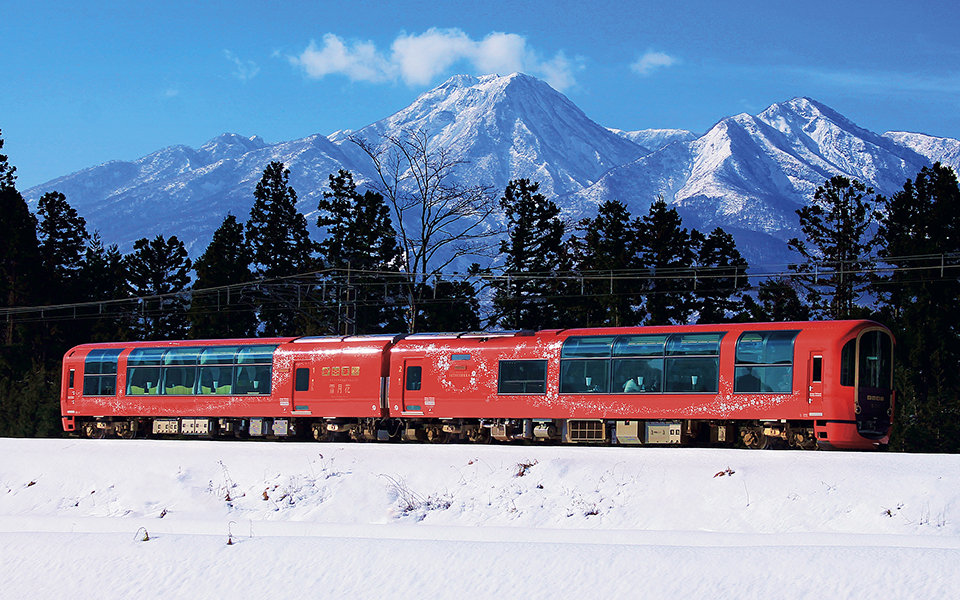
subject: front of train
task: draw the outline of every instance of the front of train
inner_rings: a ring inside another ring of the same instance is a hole
[[[850,333],[850,339],[843,341],[839,355],[840,372],[839,382],[830,395],[833,401],[825,402],[824,420],[817,422],[817,438],[821,447],[844,449],[860,449],[883,448],[888,444],[892,423],[895,395],[893,388],[893,357],[894,341],[891,332],[885,327],[876,323],[866,322]]]

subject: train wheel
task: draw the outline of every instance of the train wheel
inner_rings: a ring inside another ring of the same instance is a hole
[[[768,442],[767,437],[763,433],[762,427],[746,427],[741,432],[741,437],[744,444],[747,448],[754,449],[762,449],[767,447]]]

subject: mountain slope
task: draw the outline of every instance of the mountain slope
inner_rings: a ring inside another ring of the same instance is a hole
[[[892,140],[897,143],[910,149],[925,157],[932,163],[939,162],[946,166],[950,166],[954,171],[960,173],[960,140],[933,136],[917,133],[891,131],[883,134],[883,136]]]
[[[742,252],[753,263],[791,260],[783,240],[798,234],[795,210],[810,201],[817,187],[835,174],[859,179],[884,194],[892,193],[921,168],[937,160],[960,169],[960,141],[904,132],[872,133],[819,102],[805,97],[774,104],[757,115],[741,114],[723,118],[701,136],[685,130],[653,129],[629,132],[607,129],[592,121],[567,98],[536,78],[517,73],[506,76],[457,76],[424,93],[404,109],[354,132],[344,131],[274,144],[226,133],[196,149],[174,145],[133,161],[114,161],[53,180],[23,193],[34,205],[42,193],[60,190],[106,241],[128,252],[135,238],[178,234],[195,257],[202,251],[228,211],[245,220],[253,201],[253,191],[268,161],[281,160],[291,170],[291,182],[301,198],[298,208],[311,218],[330,174],[341,168],[351,170],[359,184],[372,181],[375,174],[370,158],[351,140],[361,140],[374,148],[383,148],[387,138],[413,131],[426,133],[430,150],[442,149],[458,163],[452,177],[461,184],[487,184],[498,195],[510,179],[525,177],[540,183],[542,192],[555,199],[570,219],[594,215],[598,203],[615,198],[626,203],[634,214],[643,214],[658,195],[679,208],[687,226],[707,231],[719,226],[735,234]]]
[[[610,197],[627,200],[634,213],[644,213],[652,200],[659,194],[678,207],[687,225],[709,231],[718,225],[736,234],[745,254],[752,262],[786,260],[788,256],[783,240],[798,234],[796,209],[811,200],[817,187],[835,174],[859,179],[884,194],[893,192],[930,160],[904,145],[863,129],[826,106],[806,97],[772,105],[757,116],[742,114],[722,119],[699,139],[671,144],[605,175],[598,183],[574,196],[573,203],[580,199],[594,203]]]
[[[440,86],[421,95],[409,107],[351,134],[378,148],[385,137],[401,135],[405,131],[423,131],[429,136],[430,146],[447,148],[455,160],[464,161],[456,175],[462,182],[486,184],[501,190],[510,179],[524,177],[539,182],[543,193],[551,196],[575,192],[593,183],[609,169],[633,160],[649,152],[645,148],[619,136],[592,121],[567,98],[540,80],[520,73],[505,76],[489,75],[477,78],[465,75],[455,76]],[[343,145],[348,136],[336,133],[331,139]]]

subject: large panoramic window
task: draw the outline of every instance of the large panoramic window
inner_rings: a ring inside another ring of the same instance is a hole
[[[96,349],[90,351],[85,360],[84,366],[83,389],[83,396],[116,395],[117,359],[123,349]]]
[[[741,335],[737,343],[734,388],[734,393],[792,393],[794,353],[794,341],[799,332],[795,331],[770,331],[746,332]]]
[[[666,348],[664,391],[669,392],[686,392],[698,393],[717,392],[719,388],[719,354],[720,344],[723,334],[715,333],[673,334],[668,340]]]
[[[719,385],[719,348],[723,333],[687,333],[683,334],[654,334],[611,336],[577,336],[566,339],[561,354],[560,393],[638,394],[671,392],[696,393],[717,392]]]
[[[131,351],[127,363],[127,395],[220,395],[243,394],[266,395],[271,391],[273,345],[265,346],[231,346],[172,348],[139,348]]]

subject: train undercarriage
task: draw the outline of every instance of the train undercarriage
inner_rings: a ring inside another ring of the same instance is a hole
[[[584,419],[457,419],[364,418],[360,419],[284,417],[207,418],[203,417],[76,417],[73,434],[91,438],[116,437],[126,439],[151,437],[306,440],[330,442],[358,441],[444,443],[479,443],[494,442],[653,446],[677,446],[817,449],[818,443],[813,421],[619,420]]]

